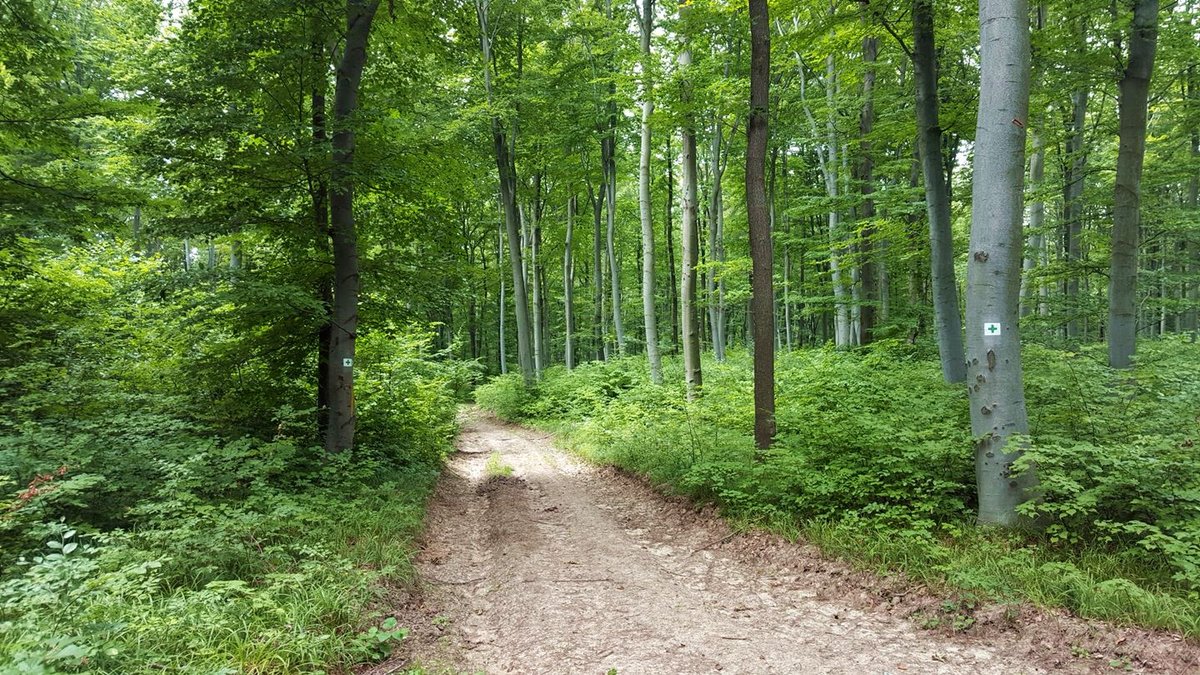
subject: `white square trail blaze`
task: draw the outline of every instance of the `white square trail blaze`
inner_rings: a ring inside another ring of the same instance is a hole
[[[344,358],[343,361],[343,366],[347,368],[349,368],[353,366],[353,359],[351,358]]]
[[[984,324],[984,328],[983,333],[984,337],[995,337],[1000,335],[1002,331],[1000,323],[993,323],[989,322]]]

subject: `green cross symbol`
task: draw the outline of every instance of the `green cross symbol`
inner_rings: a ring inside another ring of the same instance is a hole
[[[993,334],[998,330],[998,326],[994,324],[988,326],[988,331]]]

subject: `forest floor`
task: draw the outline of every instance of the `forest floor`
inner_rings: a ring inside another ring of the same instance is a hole
[[[1172,635],[1106,625],[1024,605],[986,605],[938,594],[894,576],[882,577],[826,557],[813,547],[759,532],[736,533],[713,511],[661,495],[643,481],[609,468],[594,467],[555,447],[546,434],[502,422],[474,408],[465,413],[457,448],[429,505],[416,591],[393,612],[412,630],[393,660],[364,672],[389,673],[417,663],[428,672],[619,673],[777,672],[782,673],[939,673],[1116,672],[1200,672],[1200,648]]]

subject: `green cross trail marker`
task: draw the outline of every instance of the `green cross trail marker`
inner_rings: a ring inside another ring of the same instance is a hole
[[[1002,331],[1000,323],[985,323],[984,330],[984,337],[992,337],[999,336]]]

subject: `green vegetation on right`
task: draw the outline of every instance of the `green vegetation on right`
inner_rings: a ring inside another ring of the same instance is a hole
[[[591,460],[638,472],[666,490],[719,506],[732,520],[806,538],[831,553],[880,569],[902,571],[914,579],[1003,601],[1024,600],[1072,609],[1080,615],[1200,635],[1200,460],[1192,444],[1200,431],[1200,345],[1174,339],[1144,343],[1137,368],[1122,373],[1106,368],[1103,344],[1075,353],[1025,345],[1031,437],[1022,465],[1036,464],[1041,483],[1037,497],[1020,508],[1042,526],[1036,531],[1014,532],[974,526],[976,492],[965,396],[958,387],[943,384],[937,361],[917,347],[889,341],[857,354],[819,348],[780,355],[777,371],[779,432],[773,449],[756,463],[753,440],[752,382],[748,353],[731,351],[726,363],[706,362],[704,394],[691,404],[686,401],[681,362],[671,358],[664,364],[667,386],[650,385],[643,360],[629,359],[547,371],[544,381],[529,389],[515,376],[500,377],[476,390],[477,401],[500,416],[554,429],[568,446]]]

